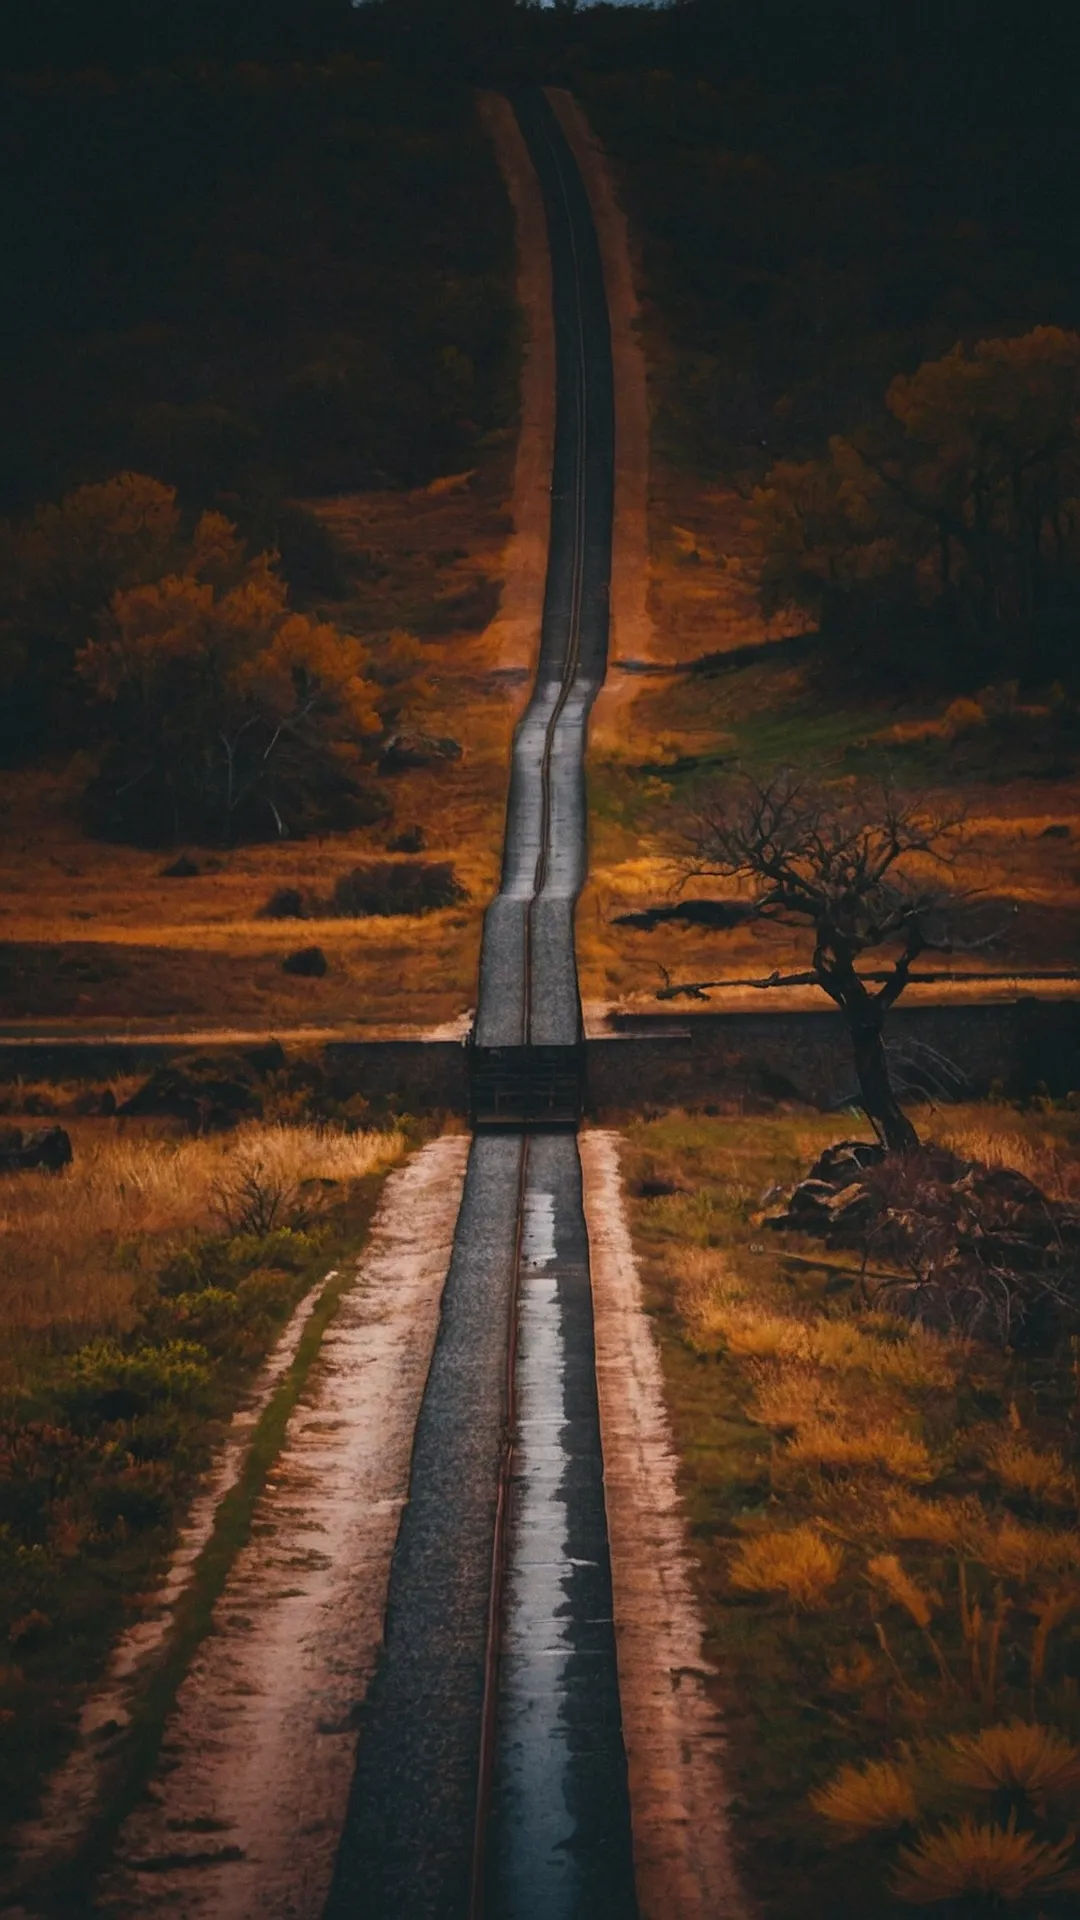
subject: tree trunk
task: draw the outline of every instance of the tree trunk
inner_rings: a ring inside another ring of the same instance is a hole
[[[901,1108],[892,1087],[880,1024],[853,1020],[849,1018],[856,1069],[863,1106],[888,1152],[907,1153],[919,1147],[917,1131]]]

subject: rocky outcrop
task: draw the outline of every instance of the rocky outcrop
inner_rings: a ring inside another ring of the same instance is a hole
[[[19,1127],[6,1126],[0,1129],[0,1174],[32,1170],[40,1170],[56,1174],[73,1161],[73,1152],[70,1137],[66,1130],[58,1126],[39,1129],[25,1130]]]

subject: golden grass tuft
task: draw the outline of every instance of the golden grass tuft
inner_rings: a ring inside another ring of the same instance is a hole
[[[843,1399],[834,1385],[824,1381],[812,1366],[791,1364],[780,1370],[762,1367],[749,1369],[757,1387],[751,1416],[762,1424],[779,1433],[797,1432],[813,1422],[840,1418],[844,1408]]]
[[[995,1436],[987,1450],[987,1464],[1003,1486],[1013,1493],[1053,1504],[1075,1506],[1077,1502],[1077,1484],[1075,1476],[1067,1471],[1062,1455],[1055,1449],[1039,1450],[1013,1434]]]
[[[1080,1534],[1071,1529],[1027,1526],[1007,1517],[996,1526],[986,1524],[972,1542],[973,1555],[998,1576],[1028,1582],[1040,1575],[1056,1575],[1080,1570]]]
[[[1049,1135],[1034,1135],[1003,1127],[969,1124],[964,1126],[939,1128],[934,1137],[962,1157],[993,1167],[1010,1168],[1020,1172],[1051,1196],[1066,1198],[1080,1193],[1080,1173],[1075,1158],[1063,1155],[1060,1142]]]
[[[959,1351],[956,1345],[920,1329],[890,1326],[888,1338],[847,1318],[812,1320],[751,1302],[741,1284],[732,1280],[725,1258],[709,1249],[689,1249],[680,1254],[676,1306],[694,1344],[703,1348],[722,1343],[736,1359],[797,1361],[838,1374],[862,1372],[876,1380],[912,1391],[946,1389],[954,1384],[959,1366]]]
[[[895,1554],[882,1554],[870,1558],[867,1571],[874,1583],[883,1589],[893,1603],[907,1612],[916,1625],[925,1630],[929,1627],[935,1612],[940,1605],[940,1596],[923,1589],[906,1571]]]
[[[789,1436],[777,1460],[803,1468],[879,1472],[898,1480],[919,1482],[933,1478],[935,1468],[926,1444],[877,1409],[872,1419],[848,1405],[840,1386],[828,1380],[812,1357],[775,1366],[759,1360],[750,1362],[749,1370],[757,1388],[749,1416],[782,1436]]]
[[[217,1225],[216,1204],[221,1189],[257,1166],[286,1185],[297,1186],[308,1180],[351,1181],[397,1159],[404,1149],[404,1138],[396,1132],[345,1133],[320,1127],[246,1126],[231,1134],[182,1139],[114,1130],[103,1135],[100,1122],[73,1128],[76,1160],[58,1176],[28,1173],[6,1179],[0,1233],[0,1313],[7,1328],[24,1331],[64,1328],[121,1329],[131,1323],[146,1244]]]
[[[925,1499],[903,1490],[891,1495],[879,1519],[883,1530],[897,1539],[923,1542],[946,1549],[963,1558],[979,1562],[998,1578],[1012,1579],[1026,1584],[1041,1575],[1056,1575],[1080,1570],[1080,1534],[1073,1529],[1027,1524],[1010,1516],[991,1521],[977,1497],[941,1500]]]
[[[940,1768],[947,1778],[972,1791],[991,1795],[1003,1790],[1023,1794],[1036,1803],[1073,1793],[1080,1785],[1080,1750],[1055,1730],[1015,1719],[1006,1724],[990,1727],[970,1736],[954,1735],[940,1750]]]
[[[924,1330],[912,1328],[903,1340],[874,1340],[866,1362],[867,1370],[875,1377],[889,1384],[912,1391],[948,1390],[954,1385],[960,1368],[960,1352],[956,1344]]]
[[[969,1818],[921,1838],[915,1846],[902,1848],[892,1887],[898,1896],[912,1905],[931,1905],[975,1895],[987,1896],[1007,1903],[1035,1897],[1046,1897],[1078,1887],[1080,1879],[1069,1867],[1072,1844],[1068,1839],[1056,1844],[1038,1839],[1028,1831],[1017,1831],[1012,1821],[1005,1827],[981,1824]]]
[[[712,1311],[710,1323],[713,1331],[721,1336],[729,1351],[740,1358],[771,1360],[802,1358],[807,1356],[809,1344],[808,1329],[800,1321],[741,1302],[732,1302],[725,1306],[717,1301]]]
[[[841,1548],[823,1539],[816,1527],[806,1524],[790,1530],[764,1532],[741,1544],[731,1565],[729,1577],[732,1585],[742,1591],[767,1594],[783,1594],[797,1609],[812,1610],[822,1607],[843,1566],[843,1553]]]
[[[850,1427],[841,1422],[812,1418],[799,1425],[794,1437],[784,1449],[783,1459],[804,1468],[878,1472],[901,1481],[918,1482],[932,1480],[936,1468],[924,1443],[901,1428],[886,1423],[865,1427]]]
[[[983,1510],[979,1501],[973,1497],[958,1499],[932,1500],[902,1491],[891,1495],[882,1515],[882,1529],[897,1539],[924,1542],[957,1551],[970,1550],[974,1541],[980,1538],[985,1529]]]
[[[844,1765],[825,1787],[812,1791],[809,1797],[811,1806],[836,1829],[836,1838],[843,1840],[857,1840],[876,1833],[894,1832],[915,1823],[918,1817],[918,1809],[911,1779],[896,1764],[886,1761],[873,1761],[862,1766]]]
[[[714,1346],[728,1315],[746,1297],[746,1290],[732,1274],[726,1255],[712,1248],[689,1245],[679,1248],[677,1260],[673,1263],[674,1305],[691,1345],[703,1351]]]

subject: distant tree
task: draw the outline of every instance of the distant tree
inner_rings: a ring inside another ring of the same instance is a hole
[[[960,924],[961,904],[942,880],[960,824],[883,789],[873,797],[834,794],[782,773],[764,785],[748,777],[714,790],[685,830],[679,864],[683,879],[720,878],[743,883],[748,916],[808,928],[814,940],[809,971],[790,976],[774,975],[761,986],[816,984],[837,1005],[847,1026],[863,1107],[888,1151],[907,1152],[918,1145],[918,1137],[895,1092],[883,1036],[885,1018],[910,982],[913,965],[925,951],[955,951],[964,941]],[[865,955],[893,950],[895,957],[883,971],[859,971]],[[679,907],[658,910],[655,919],[678,919]]]
[[[0,526],[0,687],[16,742],[38,745],[42,736],[70,719],[70,697],[75,690],[74,655],[94,630],[99,616],[117,591],[160,578],[182,561],[181,518],[174,489],[144,474],[123,472],[102,483],[77,488],[55,504],[42,505],[26,521]]]
[[[789,601],[811,611],[851,660],[860,655],[865,671],[917,678],[929,669],[984,681],[1000,670],[1075,680],[1080,666],[1073,637],[1080,610],[1080,334],[1042,326],[1019,338],[980,341],[970,354],[961,347],[892,382],[885,399],[895,427],[889,435],[868,435],[858,444],[835,438],[826,461],[776,464],[752,502],[763,551],[762,590],[768,608]]]
[[[182,838],[217,842],[294,835],[318,826],[352,824],[381,810],[362,774],[364,741],[382,730],[379,700],[364,647],[332,625],[289,610],[286,590],[268,554],[248,558],[228,520],[205,514],[194,531],[185,572],[115,592],[100,637],[87,643],[78,656],[78,673],[101,711],[108,746],[88,796],[92,824],[101,832],[150,844]]]

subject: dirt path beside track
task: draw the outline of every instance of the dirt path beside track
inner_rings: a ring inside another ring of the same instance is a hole
[[[590,732],[595,743],[625,736],[627,711],[641,684],[635,676],[620,670],[620,663],[629,660],[647,662],[655,657],[653,626],[648,604],[650,573],[649,526],[650,422],[646,361],[639,325],[640,313],[627,220],[619,202],[609,162],[577,101],[565,89],[551,88],[546,91],[585,181],[600,247],[609,312],[616,401],[615,454],[615,494],[611,588],[611,628],[608,678],[594,705]]]
[[[381,1643],[389,1567],[407,1486],[414,1428],[430,1360],[468,1149],[465,1136],[447,1136],[429,1145],[387,1182],[357,1278],[330,1326],[256,1517],[168,1724],[154,1780],[125,1826],[96,1911],[136,1917],[166,1911],[223,1920],[316,1920],[324,1904],[354,1765],[357,1714]]]
[[[532,670],[537,655],[547,562],[550,507],[550,482],[554,428],[555,347],[552,317],[551,272],[544,207],[536,175],[510,102],[504,95],[484,91],[479,97],[480,116],[492,141],[514,212],[518,263],[516,291],[524,334],[520,382],[518,435],[510,512],[512,530],[506,547],[501,601],[486,638],[497,645],[500,667]]]
[[[659,1353],[646,1315],[622,1192],[617,1134],[591,1129],[579,1137],[592,1276],[597,1375],[623,1727],[629,1773],[635,1872],[642,1920],[745,1920],[747,1908],[732,1862],[722,1762],[723,1731],[710,1693],[676,1474],[676,1458],[664,1404]]]

